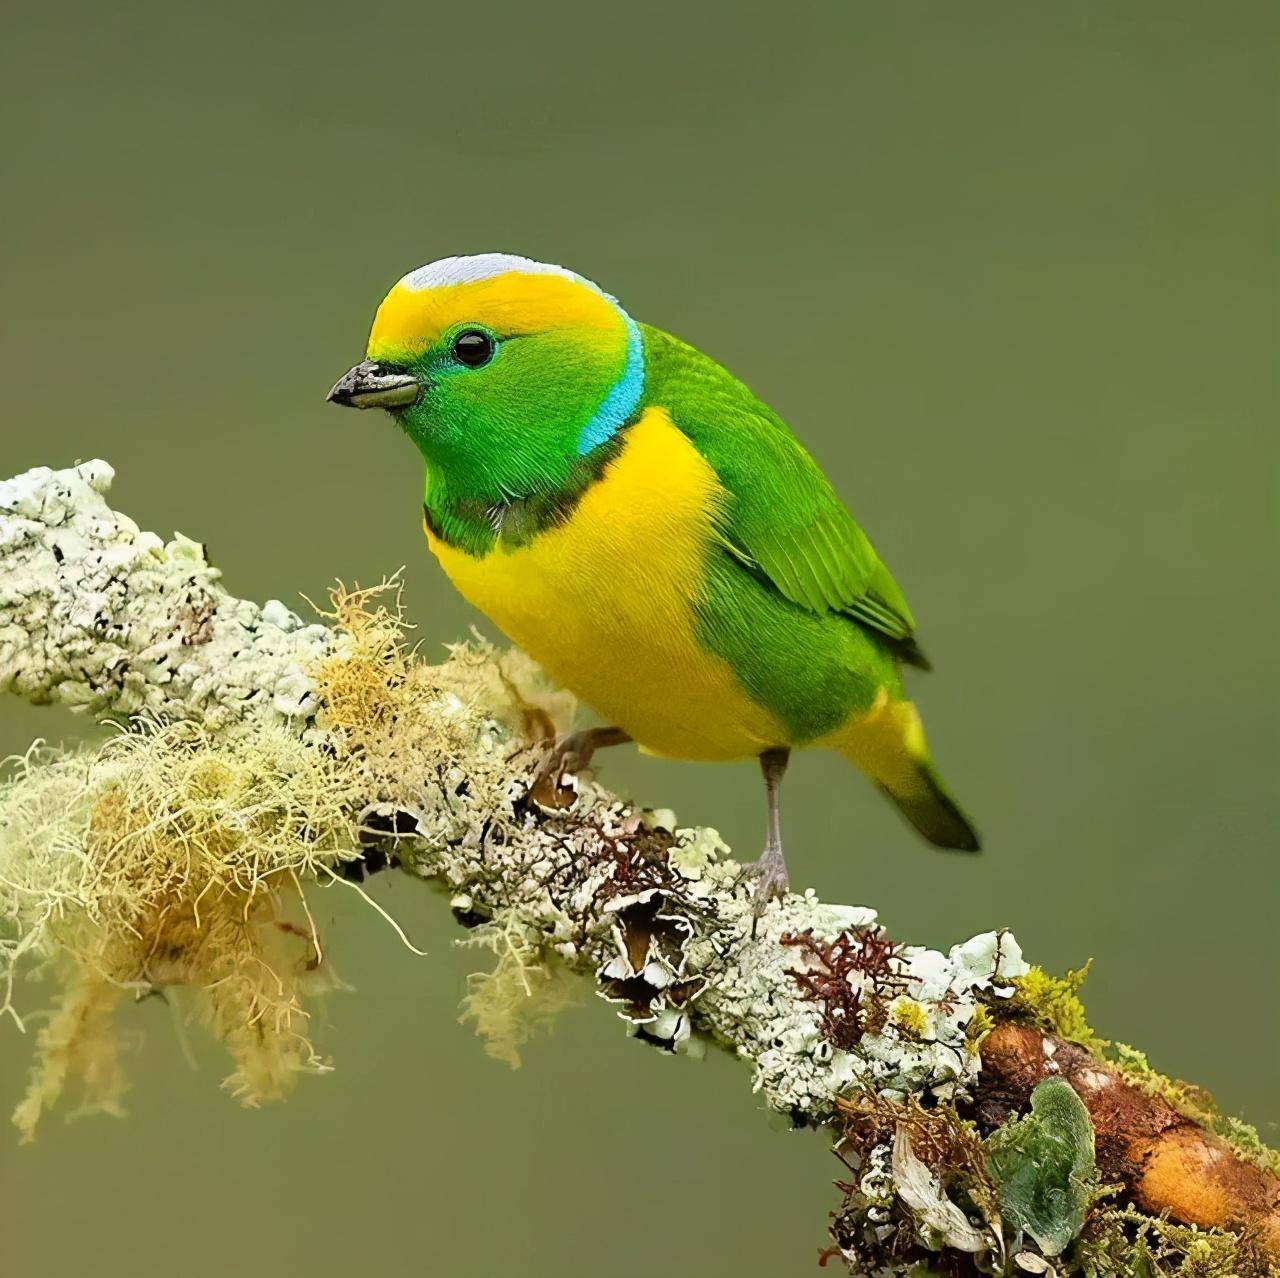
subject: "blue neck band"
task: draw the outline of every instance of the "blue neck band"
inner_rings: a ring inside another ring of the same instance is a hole
[[[644,382],[644,358],[642,337],[638,325],[619,308],[626,327],[627,343],[623,370],[581,433],[578,443],[578,455],[585,455],[612,437],[634,413],[642,397]]]

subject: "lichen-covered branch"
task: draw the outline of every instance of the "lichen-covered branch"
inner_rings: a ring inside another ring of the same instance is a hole
[[[63,983],[62,1003],[39,1036],[32,1085],[15,1118],[26,1136],[72,1078],[110,1107],[120,1090],[112,1029],[126,991],[181,990],[233,1057],[232,1085],[249,1103],[283,1094],[301,1071],[324,1068],[308,1034],[307,1000],[325,981],[324,949],[306,902],[317,886],[359,891],[363,875],[390,864],[445,885],[470,940],[495,952],[493,971],[474,979],[464,1007],[496,1055],[515,1061],[521,1043],[586,974],[638,1038],[675,1053],[717,1043],[741,1057],[769,1106],[832,1132],[850,1173],[831,1237],[850,1268],[905,1272],[918,1263],[1001,1272],[1265,1272],[1280,1254],[1280,1181],[1249,1129],[1179,1107],[1175,1086],[1084,1034],[1073,992],[1027,966],[1011,933],[990,932],[941,952],[892,940],[871,911],[795,894],[770,907],[754,930],[749,888],[714,830],[679,827],[671,814],[635,809],[583,776],[571,807],[548,811],[529,799],[530,780],[574,709],[523,657],[472,644],[431,666],[407,650],[397,616],[369,592],[337,592],[327,623],[307,625],[277,601],[260,607],[228,595],[196,542],[162,542],[107,506],[111,469],[98,461],[68,471],[35,470],[0,485],[0,687],[33,701],[69,704],[124,725],[101,751],[27,757],[0,794],[0,989],[23,959],[46,963]],[[1175,1159],[1213,1192],[1179,1190]]]

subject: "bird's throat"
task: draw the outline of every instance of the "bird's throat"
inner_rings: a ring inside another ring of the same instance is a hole
[[[434,537],[454,548],[479,558],[499,546],[514,548],[528,544],[542,532],[563,525],[572,515],[585,492],[602,478],[624,447],[625,431],[616,432],[585,455],[571,460],[562,479],[523,495],[496,493],[489,495],[463,495],[451,491],[447,475],[428,469],[424,501],[424,521]]]

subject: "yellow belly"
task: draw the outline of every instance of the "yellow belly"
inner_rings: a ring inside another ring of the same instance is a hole
[[[649,409],[630,431],[622,453],[585,493],[568,521],[513,549],[497,546],[481,559],[454,549],[427,532],[429,546],[460,593],[559,681],[608,721],[623,728],[643,747],[658,754],[694,759],[745,759],[786,741],[786,733],[770,713],[747,698],[726,661],[704,650],[696,635],[694,606],[712,533],[712,514],[724,494],[712,469],[661,410]]]

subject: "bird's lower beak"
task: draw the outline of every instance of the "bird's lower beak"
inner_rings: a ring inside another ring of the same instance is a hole
[[[366,360],[356,365],[340,378],[327,395],[328,402],[361,409],[377,407],[388,408],[409,406],[417,401],[421,388],[417,379],[408,373],[381,365],[374,361]]]

